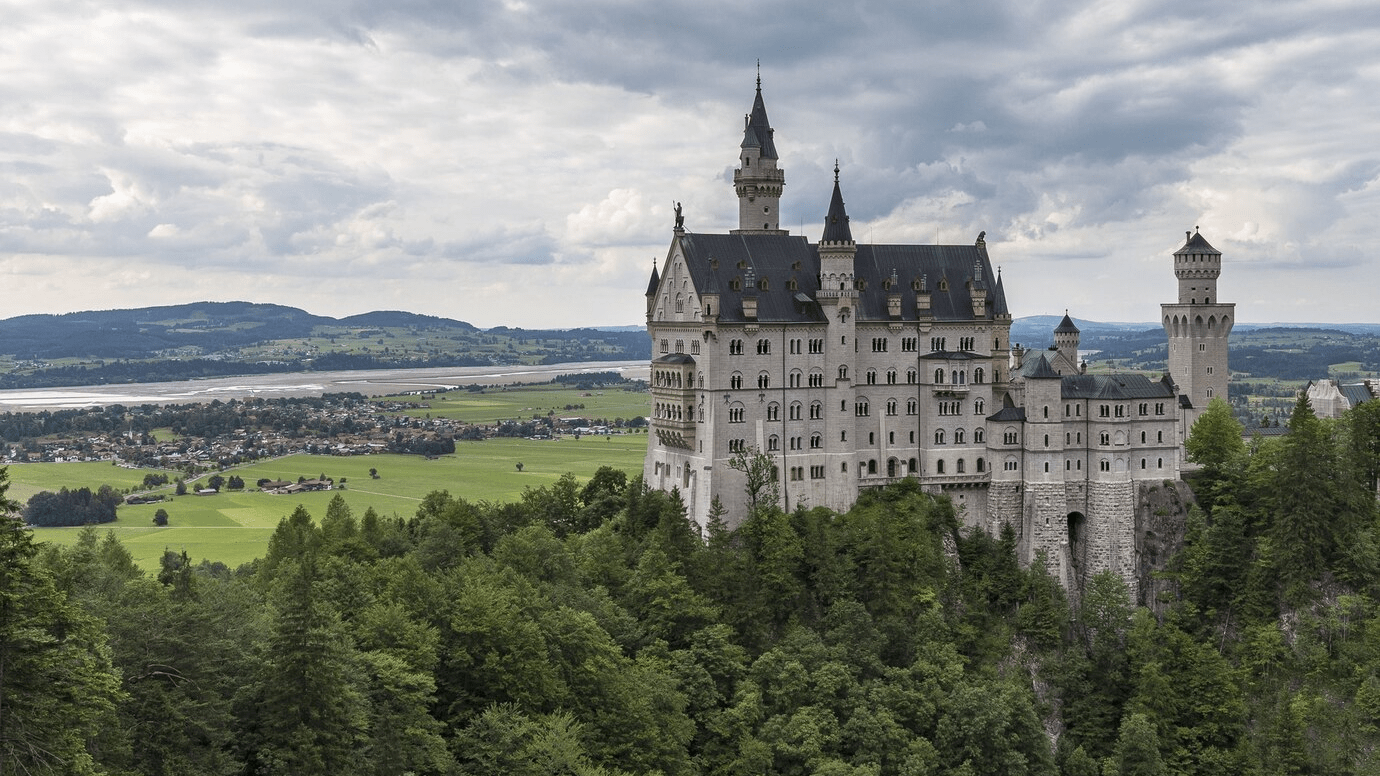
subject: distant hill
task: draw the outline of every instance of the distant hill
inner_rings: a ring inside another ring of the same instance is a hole
[[[68,358],[141,359],[186,348],[209,352],[272,341],[309,337],[317,327],[332,325],[348,327],[434,327],[477,331],[470,323],[401,312],[373,312],[342,319],[314,315],[293,307],[245,302],[204,302],[198,303],[119,310],[77,312],[59,315],[26,315],[0,321],[0,352],[22,359],[49,360]]]
[[[369,327],[417,327],[456,328],[472,331],[480,330],[468,323],[438,317],[398,311],[375,311],[337,319],[339,325]]]
[[[585,329],[541,330],[499,327],[485,331],[463,321],[399,311],[377,311],[336,319],[285,306],[244,302],[205,302],[181,305],[49,315],[27,315],[0,321],[0,388],[26,388],[175,380],[239,374],[354,369],[380,369],[629,360],[650,358],[650,343],[641,327],[612,330]]]

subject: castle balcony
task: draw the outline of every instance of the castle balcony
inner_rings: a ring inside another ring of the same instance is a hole
[[[970,386],[966,384],[933,384],[932,387],[934,396],[942,398],[944,397],[961,398],[966,397],[970,391]]]
[[[932,475],[921,478],[922,484],[927,486],[936,485],[943,487],[986,487],[990,482],[990,472],[974,472],[976,473]]]

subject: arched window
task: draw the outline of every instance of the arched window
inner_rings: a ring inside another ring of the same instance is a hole
[[[965,473],[965,460],[961,458],[956,461],[956,473],[961,474]]]
[[[985,443],[985,430],[981,428],[974,429],[974,443]]]
[[[937,384],[943,384],[944,380],[944,371],[941,367],[940,369],[936,369],[934,382]]]
[[[936,473],[941,475],[945,473],[945,467],[943,458],[936,461]]]
[[[730,389],[742,389],[742,382],[743,378],[741,373],[735,372],[730,376]]]
[[[981,367],[975,369],[974,376],[974,383],[980,384],[984,382],[985,372]]]
[[[954,431],[954,444],[963,444],[965,437],[965,433],[963,429],[958,429]]]
[[[775,421],[779,420],[779,412],[780,406],[774,402],[768,405],[767,410],[767,421]]]
[[[775,451],[779,450],[779,438],[775,435],[768,436],[767,445],[768,451]]]
[[[976,472],[981,473],[985,471],[985,460],[982,458],[976,458]]]
[[[945,431],[942,429],[940,429],[935,432],[935,444],[945,444]]]
[[[876,459],[870,459],[868,462],[868,474],[875,475],[877,471]]]
[[[843,380],[848,379],[848,367],[845,365],[841,365],[838,370],[838,379]]]
[[[985,414],[985,401],[982,399],[977,399],[974,404],[974,414],[979,415]]]

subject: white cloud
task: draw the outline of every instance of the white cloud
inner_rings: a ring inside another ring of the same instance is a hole
[[[781,224],[818,238],[836,157],[859,239],[968,242],[984,229],[1017,315],[1072,309],[1079,317],[1152,320],[1172,285],[1167,262],[1184,229],[1197,225],[1227,255],[1222,294],[1238,293],[1242,320],[1373,318],[1373,226],[1380,161],[1372,128],[1380,124],[1380,10],[1359,0],[1218,7],[1178,0],[1078,3],[871,4],[864,10],[824,3],[630,5],[606,0],[571,5],[537,0],[408,5],[362,0],[350,4],[138,1],[106,7],[66,0],[37,4],[0,1],[7,29],[0,89],[0,270],[12,281],[6,314],[235,298],[291,304],[327,315],[398,307],[490,325],[636,324],[650,259],[664,254],[677,200],[693,232],[731,229],[737,216],[730,180],[757,59],[787,178]]]

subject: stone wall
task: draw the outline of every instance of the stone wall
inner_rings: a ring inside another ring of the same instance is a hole
[[[1183,546],[1187,511],[1197,501],[1188,484],[1180,480],[1165,480],[1161,482],[1141,482],[1136,495],[1135,520],[1136,555],[1133,573],[1128,579],[1136,579],[1138,594],[1137,602],[1149,607],[1158,614],[1178,597],[1177,585],[1173,580],[1155,576],[1155,572],[1164,570]]]

